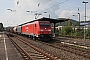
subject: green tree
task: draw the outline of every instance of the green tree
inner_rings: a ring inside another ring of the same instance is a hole
[[[82,29],[78,29],[74,32],[74,36],[83,36],[84,34],[84,30]]]
[[[72,35],[72,30],[73,32],[72,27],[66,26],[65,26],[62,30],[62,35]]]
[[[86,32],[86,34],[89,38],[90,41],[90,28],[88,28]]]

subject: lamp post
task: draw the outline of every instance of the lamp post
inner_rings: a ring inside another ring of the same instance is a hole
[[[79,30],[80,28],[80,13],[78,13],[79,17]]]
[[[80,27],[80,13],[77,14],[79,15],[71,15],[74,16],[78,16],[79,22],[79,29]]]
[[[84,27],[84,40],[86,40],[86,24]],[[85,19],[84,24],[86,21],[86,3],[89,3],[84,1],[81,3],[85,3]]]

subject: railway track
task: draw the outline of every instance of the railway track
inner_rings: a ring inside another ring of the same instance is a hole
[[[90,49],[90,40],[86,40],[86,41],[81,39],[77,39],[66,37],[57,37],[56,40],[60,40],[62,44],[64,44],[73,46],[82,48],[86,49]]]
[[[45,44],[53,47],[59,49],[72,53],[77,55],[82,56],[86,58],[90,59],[90,49],[87,49],[79,47],[72,45],[62,44],[61,41],[60,42],[59,40],[55,42],[54,40],[54,43],[49,43],[47,42],[37,41],[43,44]]]
[[[85,60],[90,60],[90,56],[89,56],[90,55],[90,50],[89,49],[78,48],[79,47],[71,46],[71,45],[61,44],[61,41],[58,40],[58,41],[57,40],[54,40],[54,42],[47,43],[47,42],[36,41],[38,43],[38,42],[48,46],[47,45],[50,46],[56,49],[63,50],[63,51],[66,51],[71,53],[77,55],[77,56],[81,56],[85,58],[87,58]],[[29,41],[30,39],[25,38],[24,40],[23,37],[19,36],[19,39],[22,39],[22,40]],[[61,57],[59,57],[59,55],[60,53],[58,53],[58,55],[57,54],[55,55],[55,53],[51,53],[52,55],[57,56],[58,58],[61,58]],[[65,60],[66,58],[62,58],[62,60]],[[51,52],[53,52],[51,51]],[[16,35],[17,36],[17,35]],[[25,39],[26,39],[26,40]],[[33,43],[32,43],[33,44]],[[49,52],[50,53],[50,52]],[[68,54],[69,55],[69,54]],[[76,59],[77,60],[77,59]]]
[[[11,41],[14,45],[19,51],[25,60],[62,60],[60,59],[55,58],[57,57],[53,57],[53,56],[38,48],[37,48],[32,45],[29,44],[31,43],[28,43],[21,39],[12,35],[9,35],[7,34]],[[12,38],[12,36],[13,36],[13,37]]]
[[[90,60],[90,49],[83,48],[81,47],[76,46],[78,45],[74,45],[64,44],[63,42],[63,45],[59,39],[58,41],[57,41],[53,43],[40,42],[42,43],[53,47],[59,49],[72,53],[76,54],[77,55],[84,56],[82,57],[89,58]]]
[[[64,37],[73,38],[80,39],[84,39],[84,36],[71,36],[65,35],[67,36],[63,35],[60,35],[60,37]],[[86,35],[86,39],[89,39],[88,35],[87,37]]]

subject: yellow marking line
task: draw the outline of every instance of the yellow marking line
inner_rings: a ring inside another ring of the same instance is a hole
[[[82,46],[74,44],[63,42],[60,43],[69,45],[73,46],[80,47],[87,49],[90,49],[90,47]]]

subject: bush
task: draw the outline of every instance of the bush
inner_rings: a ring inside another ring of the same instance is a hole
[[[62,35],[71,35],[73,31],[72,28],[73,27],[69,27],[67,26],[63,28],[62,31]]]
[[[83,36],[84,34],[84,30],[82,29],[77,29],[75,33],[73,34],[76,36]]]
[[[89,38],[90,40],[90,29],[89,27],[86,31],[86,34]]]

